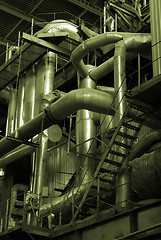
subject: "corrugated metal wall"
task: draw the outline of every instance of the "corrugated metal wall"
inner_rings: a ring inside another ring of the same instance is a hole
[[[56,188],[57,189],[64,189],[71,178],[76,169],[76,154],[70,151],[68,155],[67,152],[67,141],[63,138],[61,139],[59,143],[60,145],[62,142],[62,146],[56,148],[48,152],[48,156],[47,173],[47,185],[49,189],[49,199],[52,198],[59,196],[61,193],[61,192],[53,190]],[[75,146],[74,145],[73,143],[69,143],[71,144],[71,148]]]

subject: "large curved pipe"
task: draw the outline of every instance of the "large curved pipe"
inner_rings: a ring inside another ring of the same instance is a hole
[[[26,123],[21,127],[12,133],[11,136],[25,141],[32,138],[37,134],[41,132],[43,125],[43,130],[47,128],[55,123],[59,122],[64,119],[71,114],[75,112],[80,109],[85,109],[96,112],[112,114],[114,110],[110,107],[113,101],[113,95],[106,93],[93,89],[77,89],[79,90],[74,90],[70,92],[51,105],[45,112],[46,113],[42,112],[34,118]],[[4,156],[3,155],[19,146],[21,143],[14,140],[14,142],[6,137],[0,140],[0,156]]]
[[[82,59],[85,57],[88,52],[97,48],[113,43],[120,41],[122,38],[122,36],[117,33],[104,33],[99,35],[88,39],[81,44],[72,52],[71,57],[71,61],[73,65],[78,71],[81,77],[84,78],[88,76],[89,72],[84,63]]]
[[[147,151],[149,147],[151,147],[152,144],[161,140],[161,129],[157,130],[156,130],[147,134],[143,136],[135,146],[131,152],[130,153],[127,159],[129,161],[127,162],[134,160],[132,159],[136,158],[140,157],[143,153]]]
[[[142,52],[145,48],[146,47],[150,47],[151,43],[151,34],[147,33],[129,33],[119,32],[119,36],[118,38],[118,33],[114,32],[111,33],[105,33],[88,39],[81,44],[72,52],[71,57],[71,61],[73,65],[78,71],[83,78],[87,76],[89,74],[92,79],[96,81],[97,81],[112,71],[113,71],[114,67],[114,57],[112,57],[105,62],[101,64],[101,65],[94,69],[89,72],[87,68],[82,59],[84,58],[84,57],[88,52],[105,45],[109,44],[108,42],[102,41],[100,44],[101,38],[102,38],[106,36],[109,38],[109,42],[112,38],[119,39],[116,41],[115,39],[115,43],[123,39],[126,48],[126,52],[134,52],[137,54],[138,52]]]

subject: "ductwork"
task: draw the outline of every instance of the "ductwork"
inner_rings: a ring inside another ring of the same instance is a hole
[[[131,183],[132,181],[131,188],[132,190],[139,199],[148,199],[161,198],[161,173],[160,175],[161,167],[161,160],[160,162],[161,156],[161,149],[158,149],[158,150],[151,152],[147,154],[143,154],[141,157],[133,159],[130,163],[131,171]]]
[[[161,30],[160,17],[161,1],[159,0],[150,0],[150,21],[151,25],[152,41],[152,55],[153,73],[153,77],[158,76],[160,73],[161,75],[161,36],[160,34]]]
[[[88,76],[88,70],[82,59],[86,56],[87,53],[96,49],[97,48],[113,43],[120,41],[122,38],[122,36],[117,33],[105,33],[100,35],[99,35],[86,40],[81,44],[72,52],[71,57],[71,61],[73,65],[78,71],[81,77],[84,78]]]
[[[66,210],[70,208],[68,207],[71,207],[73,202],[73,198],[75,204],[79,202],[81,199],[83,193],[86,189],[87,188],[87,184],[74,188],[69,192],[63,195],[56,199],[54,199],[50,202],[46,204],[41,205],[40,208],[39,213],[40,217],[44,217],[48,215],[53,212],[55,215],[62,211],[62,207],[63,208]]]
[[[42,112],[34,118],[26,123],[18,129],[11,134],[11,137],[15,137],[25,141],[32,138],[37,134],[41,132],[42,126],[43,121],[43,129],[47,128],[53,124],[59,122],[64,119],[71,114],[75,112],[80,109],[87,109],[95,112],[112,114],[114,110],[110,107],[113,101],[113,95],[106,93],[93,89],[80,89],[78,90],[74,90],[64,96],[54,103],[47,109],[46,108],[46,113]],[[10,140],[6,137],[0,140],[0,156],[2,156],[15,148],[20,145],[20,142]]]
[[[94,69],[89,72],[87,68],[82,59],[85,57],[88,52],[105,45],[112,43],[117,42],[123,39],[126,48],[126,52],[131,52],[135,51],[135,54],[139,52],[142,52],[145,48],[146,47],[150,47],[151,43],[151,34],[145,33],[129,33],[119,32],[119,36],[118,33],[113,32],[111,33],[105,33],[88,39],[81,44],[72,52],[71,57],[71,63],[72,61],[74,67],[78,70],[79,74],[84,78],[85,77],[89,74],[92,79],[96,81],[97,81],[112,71],[114,67],[114,57],[111,58],[99,66],[95,69]]]
[[[161,130],[159,129],[160,130],[156,130],[149,133],[143,136],[139,141],[134,147],[130,153],[127,159],[128,162],[132,161],[134,158],[138,158],[139,157],[149,149],[155,142],[159,142],[161,139]]]
[[[11,89],[10,92],[10,97],[8,109],[7,121],[6,130],[6,136],[11,134],[15,129],[16,121],[15,122],[16,117],[16,113],[17,99],[17,90],[15,89]]]

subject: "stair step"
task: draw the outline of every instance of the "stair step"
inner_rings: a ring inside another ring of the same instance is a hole
[[[123,124],[122,122],[122,126],[127,127],[125,128],[131,129],[136,131],[140,130],[140,127],[137,127],[128,123],[124,122]]]
[[[109,163],[116,166],[120,166],[118,167],[122,166],[122,164],[118,162],[108,159],[104,159],[106,160],[103,162]]]
[[[99,177],[99,179],[101,182],[105,182],[111,184],[113,184],[113,180],[108,179],[103,177]]]
[[[114,155],[122,157],[126,157],[126,154],[123,154],[123,153],[112,150],[109,151],[109,152]]]
[[[109,169],[101,168],[99,172],[102,173],[116,174],[117,174],[117,171]]]
[[[115,140],[114,143],[115,144],[122,147],[127,148],[128,148],[129,150],[130,146],[126,144]]]
[[[120,131],[119,130],[118,135],[126,138],[132,140],[134,140],[138,137],[135,137],[129,134],[124,133]]]

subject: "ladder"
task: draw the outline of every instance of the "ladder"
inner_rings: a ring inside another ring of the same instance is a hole
[[[107,193],[114,189],[114,181],[130,151],[133,145],[134,141],[136,141],[139,132],[143,124],[145,119],[145,112],[132,103],[128,103],[128,106],[120,121],[116,127],[108,131],[109,142],[107,147],[105,151],[100,158],[98,165],[95,171],[91,182],[89,182],[86,188],[82,198],[78,205],[72,219],[72,223],[77,217],[79,213],[85,216],[91,215],[90,212],[94,211],[100,207],[98,201],[104,202],[106,206],[111,204],[105,202],[104,199],[101,199],[101,192]],[[97,191],[96,196],[93,195],[94,189]],[[94,197],[97,199],[97,203],[95,205]],[[84,206],[85,212],[81,211]],[[91,210],[88,212],[87,209]]]

